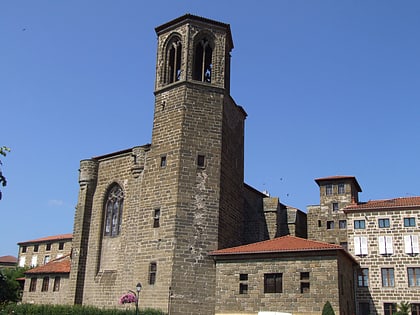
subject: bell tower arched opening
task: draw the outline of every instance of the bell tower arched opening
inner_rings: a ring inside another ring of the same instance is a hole
[[[213,47],[213,43],[206,37],[201,38],[203,39],[198,40],[195,46],[194,53],[193,79],[194,80],[211,83],[213,63],[212,64]]]

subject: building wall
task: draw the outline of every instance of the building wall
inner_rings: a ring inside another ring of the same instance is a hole
[[[330,301],[337,314],[353,314],[354,310],[353,290],[351,278],[353,265],[348,257],[329,252],[313,254],[301,253],[297,255],[284,255],[264,259],[255,257],[248,259],[229,260],[225,259],[217,261],[216,314],[255,314],[260,311],[287,312],[296,315],[319,315],[326,301]],[[264,293],[264,273],[283,273],[283,293]],[[310,288],[308,293],[301,293],[301,282],[309,282]],[[247,294],[240,294],[240,283],[248,285]],[[309,272],[309,280],[301,280],[301,272]],[[248,281],[240,281],[240,274],[248,274]]]
[[[67,300],[68,288],[69,279],[68,274],[51,274],[49,275],[32,275],[25,279],[24,289],[24,293],[22,299],[22,303],[39,304],[67,304]],[[42,292],[43,278],[48,276],[49,280],[48,290]],[[37,279],[36,282],[37,282],[35,291],[30,291],[31,278]],[[55,277],[60,277],[60,284],[58,290],[54,291],[54,285]]]
[[[419,255],[410,255],[405,253],[404,235],[416,235],[420,238],[420,209],[395,209],[393,210],[367,210],[355,212],[351,211],[347,212],[348,224],[349,250],[360,263],[360,268],[369,268],[368,287],[357,287],[356,296],[358,303],[362,302],[370,304],[371,314],[384,314],[383,307],[384,303],[399,303],[403,301],[408,301],[412,303],[420,303],[420,286],[409,287],[408,282],[407,267],[420,267]],[[388,255],[380,254],[379,247],[379,236],[391,236],[392,240],[393,254]],[[394,268],[394,286],[386,287],[382,285],[381,268]],[[356,255],[354,237],[367,237],[368,251],[366,255]],[[404,227],[403,219],[406,217],[414,217],[416,224],[414,227]],[[378,219],[390,219],[390,228],[380,228],[378,224]],[[365,220],[365,229],[355,229],[354,224],[354,220]]]

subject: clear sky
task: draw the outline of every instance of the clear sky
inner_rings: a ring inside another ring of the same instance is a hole
[[[56,234],[71,233],[78,192],[78,169],[80,160],[150,143],[153,115],[155,66],[157,41],[154,28],[187,12],[231,24],[235,48],[232,53],[231,95],[247,112],[245,142],[245,181],[256,189],[267,190],[286,204],[306,211],[306,205],[319,204],[319,191],[314,179],[334,175],[355,175],[363,190],[360,200],[379,199],[420,195],[420,131],[420,1],[360,0],[356,1],[278,0],[267,1],[185,0],[140,1],[74,0],[69,1],[43,0],[2,0],[0,4],[0,105],[1,129],[0,146],[7,145],[13,151],[1,160],[8,183],[0,203],[0,255],[17,255],[17,242]]]

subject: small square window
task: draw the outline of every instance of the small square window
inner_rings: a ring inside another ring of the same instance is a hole
[[[339,210],[339,204],[337,202],[333,202],[332,205],[333,211],[335,212]]]
[[[161,156],[160,165],[162,167],[166,167],[167,162],[167,158],[165,154],[164,156]]]
[[[379,228],[386,228],[390,227],[390,222],[389,218],[382,218],[384,219],[380,219],[379,218],[378,223]]]
[[[301,272],[300,275],[300,280],[309,280],[310,274],[309,272]]]
[[[300,285],[300,289],[302,294],[305,293],[309,293],[310,291],[310,283],[308,282],[301,282]]]
[[[34,252],[38,252],[39,246],[40,245],[34,245]]]
[[[63,250],[64,248],[64,242],[60,242],[59,245],[59,250]]]
[[[411,218],[404,218],[404,227],[415,227],[415,218],[413,217],[409,217]]]
[[[248,284],[244,283],[240,283],[239,286],[239,294],[247,294],[248,292]]]
[[[240,274],[239,276],[239,280],[242,281],[247,281],[248,279],[248,274]]]
[[[200,167],[205,167],[205,156],[203,155],[198,155],[197,158],[197,166]]]
[[[365,220],[355,220],[354,223],[354,229],[365,229]]]
[[[339,185],[338,183],[338,194],[344,194],[345,192],[345,187],[344,183],[340,183]]]
[[[347,221],[345,220],[339,220],[339,228],[342,229],[346,229],[347,225]]]
[[[22,246],[22,253],[26,253],[27,249],[27,246]]]
[[[326,195],[328,196],[333,194],[333,187],[330,183],[329,185],[326,185]]]
[[[282,293],[282,273],[271,273],[269,274],[264,274],[264,293]]]
[[[334,229],[334,221],[327,221],[327,230]]]
[[[46,244],[46,251],[50,251],[51,249],[51,243],[47,243],[49,244]]]

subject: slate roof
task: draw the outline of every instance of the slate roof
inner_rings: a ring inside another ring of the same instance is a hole
[[[71,240],[73,237],[72,233],[67,233],[69,234],[62,234],[53,236],[49,236],[36,239],[27,241],[19,242],[18,245],[21,245],[35,243],[50,242],[54,241],[67,240]]]
[[[391,199],[375,200],[371,200],[367,202],[361,203],[354,203],[349,205],[342,210],[345,212],[357,211],[374,210],[384,210],[413,208],[420,208],[420,196],[416,196],[414,197],[404,197]]]
[[[71,263],[70,259],[70,255],[65,255],[65,256],[55,259],[44,265],[36,267],[25,272],[25,274],[55,274],[60,273],[58,274],[69,273],[70,271],[70,267]]]

